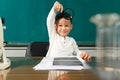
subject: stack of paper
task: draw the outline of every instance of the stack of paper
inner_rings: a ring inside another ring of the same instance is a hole
[[[86,64],[86,62],[80,58],[76,57],[44,57],[40,63],[33,67],[33,69],[38,70],[57,70],[55,69],[60,70],[76,70],[87,69],[91,68]]]

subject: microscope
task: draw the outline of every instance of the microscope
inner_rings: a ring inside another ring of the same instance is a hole
[[[0,18],[0,70],[5,69],[9,67],[10,67],[11,63],[11,62],[6,56],[4,45],[5,45],[4,42],[4,34],[3,29],[5,29],[5,27],[3,27],[4,20],[2,19],[4,18]]]

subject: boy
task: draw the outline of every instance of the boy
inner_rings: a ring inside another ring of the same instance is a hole
[[[49,40],[50,44],[49,49],[46,56],[54,57],[65,56],[71,56],[75,55],[79,56],[86,61],[89,61],[90,60],[90,56],[86,53],[85,52],[81,52],[78,48],[78,47],[75,41],[72,37],[69,37],[68,35],[72,28],[72,19],[71,15],[66,12],[63,12],[63,7],[60,3],[56,1],[53,6],[47,18],[47,25],[49,37]],[[60,12],[58,15],[57,12]]]

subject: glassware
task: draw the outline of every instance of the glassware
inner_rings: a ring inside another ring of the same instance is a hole
[[[120,56],[120,47],[119,49],[120,45],[120,18],[119,14],[114,13],[110,13],[108,14],[96,14],[96,15],[91,17],[90,20],[92,23],[96,24],[97,28],[96,43],[96,47],[97,53],[96,57],[97,59],[96,63],[97,63],[96,67],[96,71],[94,70],[101,78],[101,80],[120,80],[120,76],[119,78],[120,72],[120,66],[119,68],[120,64],[119,62]]]

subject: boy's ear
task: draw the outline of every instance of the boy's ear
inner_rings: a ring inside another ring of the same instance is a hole
[[[55,23],[54,25],[55,29],[57,29],[57,25]]]
[[[56,28],[56,24],[54,24],[55,29]]]

